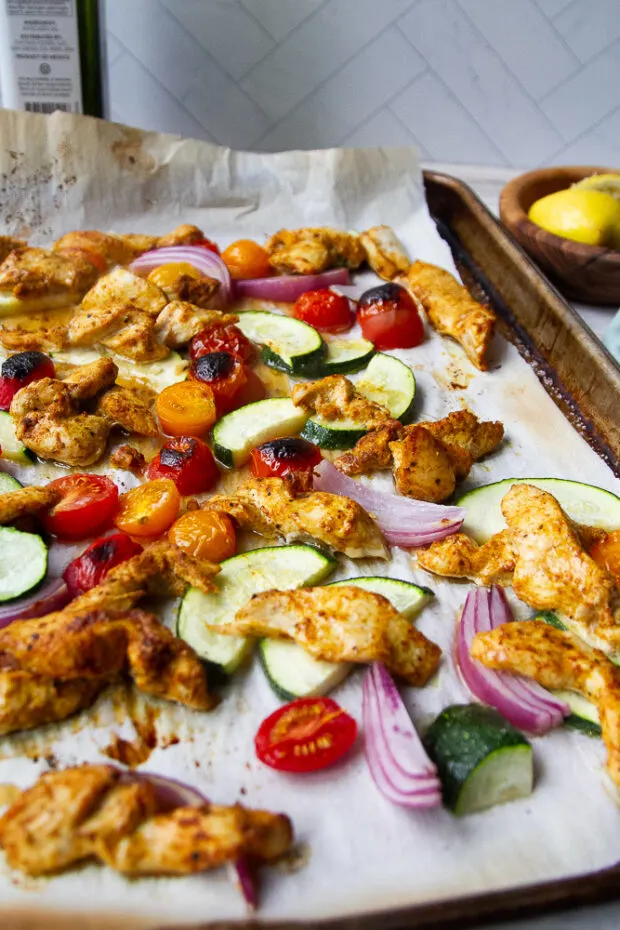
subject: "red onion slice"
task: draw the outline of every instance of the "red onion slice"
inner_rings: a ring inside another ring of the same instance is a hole
[[[354,500],[371,514],[390,545],[409,547],[424,546],[457,532],[463,524],[465,511],[460,507],[438,505],[374,490],[342,473],[326,459],[315,469],[314,489],[341,495]]]
[[[9,604],[0,607],[0,629],[4,628],[14,621],[37,618],[61,609],[69,603],[71,599],[67,586],[61,578],[46,580],[42,586],[25,596]]]
[[[256,871],[246,856],[242,856],[233,863],[228,863],[228,868],[230,880],[236,884],[244,899],[249,910],[254,912],[258,907],[259,900],[258,889],[258,884]]]
[[[470,652],[471,644],[476,633],[494,629],[506,622],[513,622],[513,616],[503,590],[497,585],[490,589],[478,588],[468,594],[463,610],[457,633],[456,656],[460,673],[466,685],[473,695],[482,702],[494,707],[514,726],[537,735],[541,735],[560,725],[564,717],[571,713],[568,704],[555,698],[537,683],[529,679],[506,672],[489,669],[472,659]]]
[[[277,276],[254,279],[236,280],[234,284],[235,296],[239,298],[254,298],[285,302],[293,302],[306,291],[328,288],[333,285],[351,285],[349,270],[345,268],[338,268],[314,275],[289,275]]]
[[[147,274],[164,264],[180,262],[187,262],[206,276],[220,281],[220,288],[219,295],[224,303],[229,302],[232,294],[232,283],[228,268],[219,255],[207,249],[196,246],[172,246],[146,252],[137,258],[129,267],[132,272],[142,275]]]
[[[396,805],[413,808],[427,808],[441,805],[441,789],[434,765],[428,757],[393,681],[386,669],[377,662],[366,674],[363,684],[363,717],[365,732],[364,750],[371,775],[379,791],[389,800]]]

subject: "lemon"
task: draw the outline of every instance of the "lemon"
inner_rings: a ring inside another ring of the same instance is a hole
[[[528,215],[531,220],[544,229],[561,237],[590,245],[604,246],[609,245],[613,247],[620,241],[620,202],[609,194],[594,190],[573,187],[546,196],[536,201],[530,208]]]
[[[592,175],[583,179],[573,186],[580,189],[586,189],[597,190],[610,195],[620,201],[620,174],[606,173],[607,174]]]

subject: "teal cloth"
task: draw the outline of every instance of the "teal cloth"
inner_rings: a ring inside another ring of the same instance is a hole
[[[620,362],[620,309],[615,315],[612,320],[603,333],[602,340],[605,345],[619,364]]]

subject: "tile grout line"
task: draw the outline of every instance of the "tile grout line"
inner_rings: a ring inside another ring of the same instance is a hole
[[[345,139],[362,128],[384,109],[387,109],[398,121],[412,138],[412,142],[420,147],[420,144],[412,133],[410,128],[405,125],[395,112],[391,109],[390,105],[397,96],[405,91],[420,78],[426,74],[428,69],[425,69],[422,73],[418,75],[404,87],[399,89],[386,100],[385,100],[357,125],[351,132],[347,132],[338,142],[339,147]]]

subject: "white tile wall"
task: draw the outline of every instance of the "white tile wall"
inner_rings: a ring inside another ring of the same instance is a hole
[[[193,135],[236,147],[270,150],[348,145],[418,144],[425,158],[447,162],[525,166],[579,161],[620,166],[620,0],[106,0],[111,117],[138,126]]]

